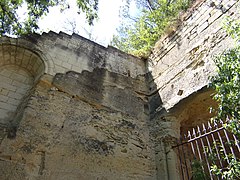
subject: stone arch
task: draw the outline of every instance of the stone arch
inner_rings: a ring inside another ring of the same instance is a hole
[[[192,94],[178,103],[172,110],[171,108],[171,113],[175,116],[177,120],[180,124],[180,132],[181,134],[185,134],[188,130],[192,130],[192,128],[194,128],[199,125],[202,125],[202,123],[205,123],[210,120],[210,118],[214,116],[214,114],[210,112],[210,107],[217,107],[217,102],[212,99],[212,95],[214,94],[214,90],[206,87],[205,87],[200,90]]]
[[[35,53],[29,50],[22,47],[17,46],[13,45],[2,45],[1,49],[0,50],[0,66],[14,65],[24,69],[30,73],[33,77],[35,82],[36,81],[37,81],[41,75],[45,73],[45,65],[43,60]]]
[[[35,42],[32,42],[31,38],[31,36],[29,40],[27,39],[19,38],[1,37],[0,41],[0,45],[5,46],[15,46],[18,48],[22,48],[31,52],[35,52],[33,53],[40,58],[45,66],[44,73],[52,75],[54,75],[54,63],[51,56],[48,53],[48,52],[41,48],[42,47],[37,44],[40,44],[40,39],[38,42],[37,38],[33,40]]]
[[[45,72],[46,67],[43,61],[39,55],[34,52],[20,46],[8,44],[2,44],[0,47],[0,126],[14,126],[14,127],[18,126],[19,121],[23,112],[32,90],[40,78]]]

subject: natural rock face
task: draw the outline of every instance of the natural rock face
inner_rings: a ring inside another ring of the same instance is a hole
[[[40,82],[37,86],[35,92],[32,96],[25,110],[23,118],[18,128],[16,138],[13,140],[5,138],[1,143],[0,156],[1,160],[0,167],[2,180],[6,177],[10,179],[114,179],[145,179],[155,179],[155,162],[154,153],[150,141],[148,129],[145,116],[139,117],[129,114],[120,112],[111,108],[104,106],[96,100],[92,100],[91,103],[85,102],[84,96],[73,94],[59,90],[55,87],[49,86],[44,82]],[[7,164],[8,168],[4,168]],[[78,74],[79,78],[82,75]]]
[[[156,158],[158,159],[156,166],[158,170],[158,176],[160,179],[176,179],[176,176],[173,175],[176,168],[173,153],[171,156],[171,147],[175,140],[179,137],[180,133],[185,133],[189,130],[198,125],[209,120],[215,114],[210,114],[209,106],[216,106],[216,102],[213,101],[211,96],[214,92],[207,87],[209,83],[209,77],[215,74],[215,65],[213,61],[213,56],[220,53],[225,49],[233,47],[233,41],[222,28],[222,23],[227,16],[238,20],[240,16],[238,7],[240,2],[236,0],[230,1],[226,0],[220,1],[205,0],[207,1],[197,1],[198,5],[193,8],[191,12],[183,16],[183,21],[179,27],[160,39],[153,50],[148,60],[148,78],[150,94],[149,102],[151,123],[150,128],[151,136],[156,142],[156,150],[163,153],[159,153]],[[164,152],[161,145],[165,147],[165,151],[169,152],[167,155],[167,165],[164,165]],[[165,171],[160,169],[167,166],[170,171],[167,178],[164,175]]]
[[[57,34],[51,32],[41,36],[35,35],[21,39],[1,38],[0,65],[1,94],[0,103],[0,179],[112,179],[156,179],[155,154],[153,142],[149,134],[148,113],[148,90],[145,79],[145,62],[137,58],[110,47],[106,48],[76,35],[71,36],[61,33]],[[3,112],[12,102],[14,107]],[[21,92],[21,97],[13,96]]]
[[[144,116],[144,108],[144,104],[148,105],[146,95],[148,91],[145,84],[145,78],[139,76],[136,80],[129,77],[120,76],[115,73],[109,72],[103,69],[96,68],[92,73],[84,70],[81,74],[73,72],[69,72],[66,74],[58,74],[54,77],[53,84],[54,85],[61,90],[78,97],[90,103],[99,104],[106,107],[128,114],[132,116],[140,118]]]
[[[232,39],[226,35],[226,33],[222,28],[222,24],[227,16],[231,16],[232,18],[239,19],[239,10],[237,10],[237,6],[239,6],[239,1],[235,0],[229,1],[228,0],[218,1],[207,0],[205,1],[201,1],[196,9],[185,16],[181,26],[177,30],[162,38],[157,44],[150,57],[148,66],[152,76],[152,80],[150,81],[150,85],[153,92],[158,91],[163,103],[163,107],[167,109],[167,110],[175,106],[178,102],[196,92],[206,86],[209,82],[209,76],[214,75],[215,67],[213,60],[213,56],[220,53],[224,50],[233,46],[234,44]]]
[[[239,2],[235,0],[229,1],[225,0],[217,2],[201,0],[192,12],[186,16],[178,30],[161,39],[146,62],[133,56],[124,53],[112,47],[103,47],[79,36],[74,34],[70,36],[63,33],[58,34],[51,32],[40,35],[35,34],[30,36],[16,39],[5,37],[0,37],[0,179],[41,180],[69,179],[73,180],[110,179],[145,179],[175,180],[179,178],[176,163],[176,157],[172,147],[179,134],[211,118],[208,107],[216,104],[211,98],[212,91],[205,86],[209,83],[208,76],[214,74],[214,64],[212,60],[212,56],[233,45],[232,41],[221,28],[221,22],[228,15],[239,18],[236,8]]]

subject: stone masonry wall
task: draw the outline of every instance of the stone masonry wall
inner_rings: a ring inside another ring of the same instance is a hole
[[[208,83],[208,76],[214,74],[214,64],[212,60],[214,55],[233,45],[232,41],[221,27],[221,22],[228,15],[234,18],[239,18],[237,7],[239,0],[224,0],[218,1],[206,0],[199,2],[197,6],[188,14],[184,16],[182,24],[177,30],[162,38],[157,44],[147,62],[122,52],[112,47],[103,47],[77,35],[58,34],[51,32],[40,35],[35,34],[20,38],[0,37],[0,179],[42,180],[69,179],[100,179],[145,179],[175,180],[179,178],[177,170],[175,154],[171,148],[175,139],[179,137],[181,120],[189,127],[189,118],[197,117],[199,112],[195,109],[199,104],[212,102],[205,98],[210,94],[209,90],[199,95],[191,96],[196,92],[203,89]],[[181,118],[169,110],[181,106],[186,108],[184,110],[180,108]],[[201,108],[201,112],[205,112],[205,108]],[[204,115],[202,119],[210,116]]]
[[[170,33],[161,39],[156,45],[148,61],[149,70],[152,76],[150,83],[152,92],[158,92],[162,101],[162,108],[169,109],[173,107],[180,101],[201,89],[209,83],[208,76],[209,76],[214,74],[215,66],[213,62],[213,56],[234,45],[233,40],[227,36],[225,32],[222,28],[223,21],[229,16],[232,18],[239,19],[239,8],[237,9],[239,5],[239,1],[235,0],[207,0],[203,1],[198,1],[199,4],[188,13],[183,16],[183,21],[181,25],[177,30]]]
[[[28,95],[34,84],[44,72],[44,65],[42,61],[36,54],[24,48],[13,45],[5,44],[1,44],[0,47],[0,107],[0,126],[7,126],[11,123],[13,123],[13,120],[17,118],[17,114],[19,114],[22,104],[25,100]]]
[[[90,74],[86,75],[73,72],[68,73],[56,76],[53,80],[53,85],[48,84],[53,77],[48,75],[43,76],[40,81],[30,99],[26,108],[22,119],[17,130],[15,139],[3,138],[0,148],[0,175],[1,179],[6,179],[6,177],[12,180],[17,179],[44,179],[49,180],[60,179],[80,179],[84,180],[99,179],[156,179],[155,160],[155,153],[150,139],[147,121],[147,117],[142,109],[144,106],[142,100],[135,104],[133,91],[137,86],[134,79],[131,80],[135,87],[124,90],[120,87],[126,83],[124,77],[114,74],[109,73],[108,78],[115,78],[116,84],[109,81],[103,80],[104,88],[99,81],[94,83],[92,78],[96,75]],[[126,104],[131,104],[133,110],[129,109],[129,112],[139,111],[139,115],[124,113],[118,110],[112,102],[114,98],[121,101],[127,93],[129,100],[125,98]],[[74,79],[72,83],[67,81],[70,76]],[[72,84],[77,81],[79,82],[72,90]],[[104,94],[109,97],[101,101]],[[108,101],[113,107],[105,106]],[[108,73],[103,73],[99,72],[98,77]],[[93,93],[93,96],[84,96]],[[81,89],[77,92],[74,90]]]
[[[0,83],[1,81],[0,87],[1,91],[0,92],[0,120],[0,124],[7,124],[9,117],[13,119],[12,113],[13,115],[22,99],[27,92],[31,87],[33,83],[33,79],[24,69],[14,66],[4,66],[4,68],[0,68]]]
[[[6,81],[9,86],[14,84],[16,78],[23,80],[20,75],[24,70],[32,81],[29,87],[29,91],[14,104],[18,106],[13,117],[5,119],[0,124],[0,179],[23,179],[44,179],[48,180],[63,179],[143,179],[156,179],[155,156],[155,149],[149,133],[147,88],[145,77],[145,62],[141,60],[110,47],[106,48],[76,35],[56,34],[51,32],[42,36],[34,35],[30,37],[15,39],[5,37],[1,38],[2,55],[0,60],[1,84],[1,92],[6,94],[7,86],[3,86]],[[25,87],[25,83],[16,85],[13,90],[16,94],[20,89]],[[9,99],[8,95],[0,97],[0,103]],[[10,74],[11,67],[15,71]],[[6,109],[5,105],[0,107]],[[5,115],[1,112],[1,117]]]
[[[232,18],[239,19],[240,16],[238,7],[240,2],[237,0],[201,0],[195,2],[196,4],[188,12],[182,16],[182,21],[178,27],[171,30],[157,42],[147,62],[148,70],[148,82],[150,92],[149,96],[150,118],[151,126],[150,133],[155,142],[156,159],[157,177],[160,179],[179,179],[178,173],[176,153],[173,151],[172,147],[180,136],[180,133],[186,132],[200,123],[205,122],[214,115],[209,113],[209,107],[216,104],[211,98],[212,91],[206,88],[209,82],[209,77],[215,73],[215,65],[213,61],[213,56],[220,53],[225,49],[233,47],[234,44],[232,39],[226,35],[226,33],[222,28],[223,21],[228,15]]]
[[[109,47],[105,47],[97,44],[76,34],[70,35],[61,32],[58,34],[54,32],[50,31],[49,33],[44,33],[41,35],[35,34],[21,38],[15,39],[10,38],[6,37],[1,37],[0,44],[7,45],[13,45],[23,47],[27,49],[32,50],[40,56],[44,62],[45,66],[45,73],[53,75],[57,73],[64,73],[68,71],[82,72],[84,70],[91,71],[95,68],[103,68],[109,71],[132,77],[145,74],[146,71],[145,62],[133,56],[127,54],[110,46]]]

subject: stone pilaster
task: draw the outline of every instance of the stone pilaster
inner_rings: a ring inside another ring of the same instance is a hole
[[[175,143],[177,138],[179,138],[180,130],[180,125],[176,118],[177,117],[175,117],[171,115],[168,115],[164,116],[156,116],[152,121],[154,124],[155,129],[152,132],[153,137],[155,141],[156,164],[157,168],[157,176],[159,180],[176,180],[180,179],[177,166],[177,157],[175,153],[172,148],[172,147]]]

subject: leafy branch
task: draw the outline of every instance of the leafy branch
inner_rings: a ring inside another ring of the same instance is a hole
[[[217,115],[214,119],[217,120],[227,120],[225,124],[225,128],[235,135],[238,140],[240,139],[240,86],[240,20],[227,19],[224,26],[228,34],[235,40],[236,44],[234,48],[226,50],[214,59],[217,69],[217,75],[211,78],[211,82],[210,86],[214,88],[216,92],[214,98],[218,103],[218,107],[215,111]],[[212,171],[215,175],[220,176],[224,179],[235,179],[240,178],[240,160],[236,158],[233,158],[232,154],[228,154],[227,156],[229,160],[228,166],[224,168],[220,168],[215,164],[212,165]],[[222,156],[223,160],[226,157]]]
[[[49,8],[55,6],[61,6],[61,12],[65,9],[70,7],[66,0],[1,0],[0,5],[0,37],[7,34],[15,35],[19,36],[23,34],[33,33],[39,28],[38,24],[38,20],[49,12]],[[92,25],[94,20],[97,18],[98,4],[98,0],[76,0],[79,9],[79,13],[81,12],[85,13],[87,21],[88,21],[89,25]],[[27,7],[26,12],[27,16],[24,20],[20,20],[20,18],[16,12],[24,5],[28,6]]]
[[[118,29],[118,34],[113,36],[111,44],[112,45],[126,52],[142,57],[147,57],[158,39],[163,35],[165,31],[168,27],[176,22],[177,17],[180,12],[186,10],[189,5],[191,0],[169,0],[171,1],[163,0],[148,0],[150,1],[142,0],[137,0],[137,5],[140,12],[140,16],[132,17],[128,14],[128,10],[122,11],[125,12],[124,17],[126,18],[122,25]],[[129,5],[126,7],[129,8]]]

